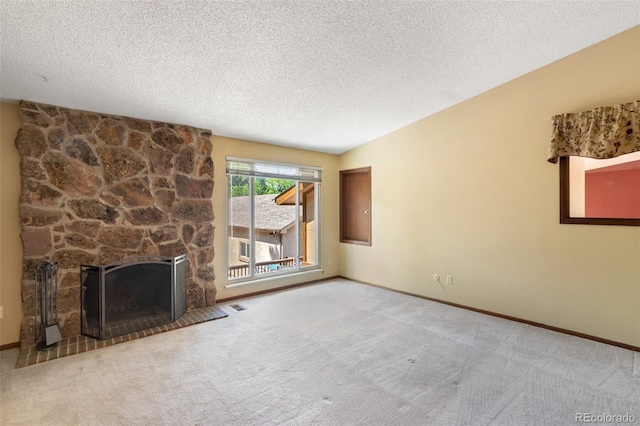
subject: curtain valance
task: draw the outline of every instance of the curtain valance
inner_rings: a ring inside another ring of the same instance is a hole
[[[586,112],[561,114],[553,116],[553,132],[549,150],[548,161],[555,164],[560,156],[578,156],[599,159],[611,158],[630,153],[640,151],[640,100],[635,102],[608,107],[600,107]]]

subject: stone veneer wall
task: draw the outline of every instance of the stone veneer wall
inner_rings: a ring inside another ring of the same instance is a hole
[[[59,262],[59,319],[64,337],[80,334],[80,283],[79,268],[81,264],[103,265],[134,255],[157,254],[168,256],[188,253],[188,270],[187,295],[188,309],[215,305],[215,292],[213,267],[213,172],[211,131],[184,126],[75,110],[23,101],[19,104],[22,126],[17,135],[16,146],[21,156],[22,189],[20,199],[20,212],[24,256],[22,286],[23,318],[21,340],[21,346],[33,344],[34,302],[34,266],[44,260]]]

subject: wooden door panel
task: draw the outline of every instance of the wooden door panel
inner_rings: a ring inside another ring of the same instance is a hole
[[[371,245],[371,167],[340,171],[340,188],[341,236],[340,241],[343,242],[367,245]]]

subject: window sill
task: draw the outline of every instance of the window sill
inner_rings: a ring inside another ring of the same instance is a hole
[[[273,275],[266,277],[255,277],[244,280],[234,280],[233,282],[225,284],[225,288],[232,288],[250,285],[267,284],[279,281],[296,277],[301,277],[311,275],[320,275],[324,274],[324,270],[320,267],[314,267],[316,268],[311,268],[300,271],[291,272]]]

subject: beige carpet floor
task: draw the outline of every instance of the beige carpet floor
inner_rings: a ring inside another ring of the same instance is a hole
[[[576,415],[607,416],[632,416],[640,424],[640,363],[634,352],[432,302],[344,280],[335,280],[239,301],[247,309],[239,312],[222,303],[230,317],[16,370],[17,349],[0,352],[0,425],[265,425],[545,425],[576,424]]]

